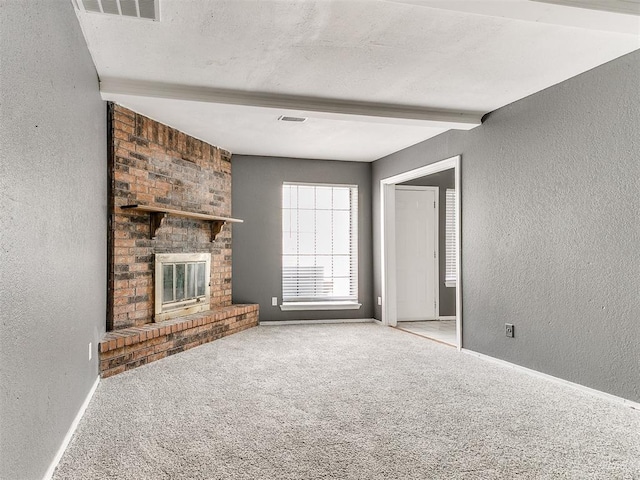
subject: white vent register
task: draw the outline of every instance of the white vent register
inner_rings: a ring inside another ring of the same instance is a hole
[[[159,21],[159,0],[73,0],[77,9],[84,12],[104,14]]]

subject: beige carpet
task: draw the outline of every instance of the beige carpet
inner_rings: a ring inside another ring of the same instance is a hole
[[[640,479],[640,411],[458,352],[454,349],[395,329],[369,324],[262,326],[102,381],[53,478],[57,479],[544,479]]]

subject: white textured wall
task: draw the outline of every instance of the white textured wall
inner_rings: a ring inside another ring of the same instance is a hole
[[[98,92],[98,80],[70,0],[2,0],[0,4],[0,104],[0,479],[42,478],[97,376],[98,371],[96,346],[105,329],[106,284],[106,110]],[[88,359],[88,343],[93,342],[93,360]]]
[[[640,181],[640,52],[633,53],[491,113],[484,124],[468,132],[450,132],[373,163],[374,247],[374,295],[380,295],[379,236],[379,179],[460,154],[462,155],[462,243],[463,343],[464,347],[619,396],[640,402]],[[505,338],[504,323],[514,323],[516,338]]]

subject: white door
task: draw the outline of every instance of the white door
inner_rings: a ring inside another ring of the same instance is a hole
[[[438,236],[438,187],[417,187],[397,186],[395,194],[396,216],[397,317],[397,321],[419,320],[435,320],[437,316],[438,270],[437,240]]]

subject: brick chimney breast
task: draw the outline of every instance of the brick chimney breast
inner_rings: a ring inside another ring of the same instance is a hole
[[[149,213],[120,209],[124,205],[138,204],[158,206],[176,210],[231,217],[231,153],[118,105],[109,104],[109,146],[110,150],[109,173],[110,189],[108,330],[113,330],[141,326],[154,321],[154,255],[161,253],[210,253],[210,308],[231,306],[231,227],[227,225],[212,243],[210,225],[203,221],[169,216],[164,219],[155,239],[150,239]]]

